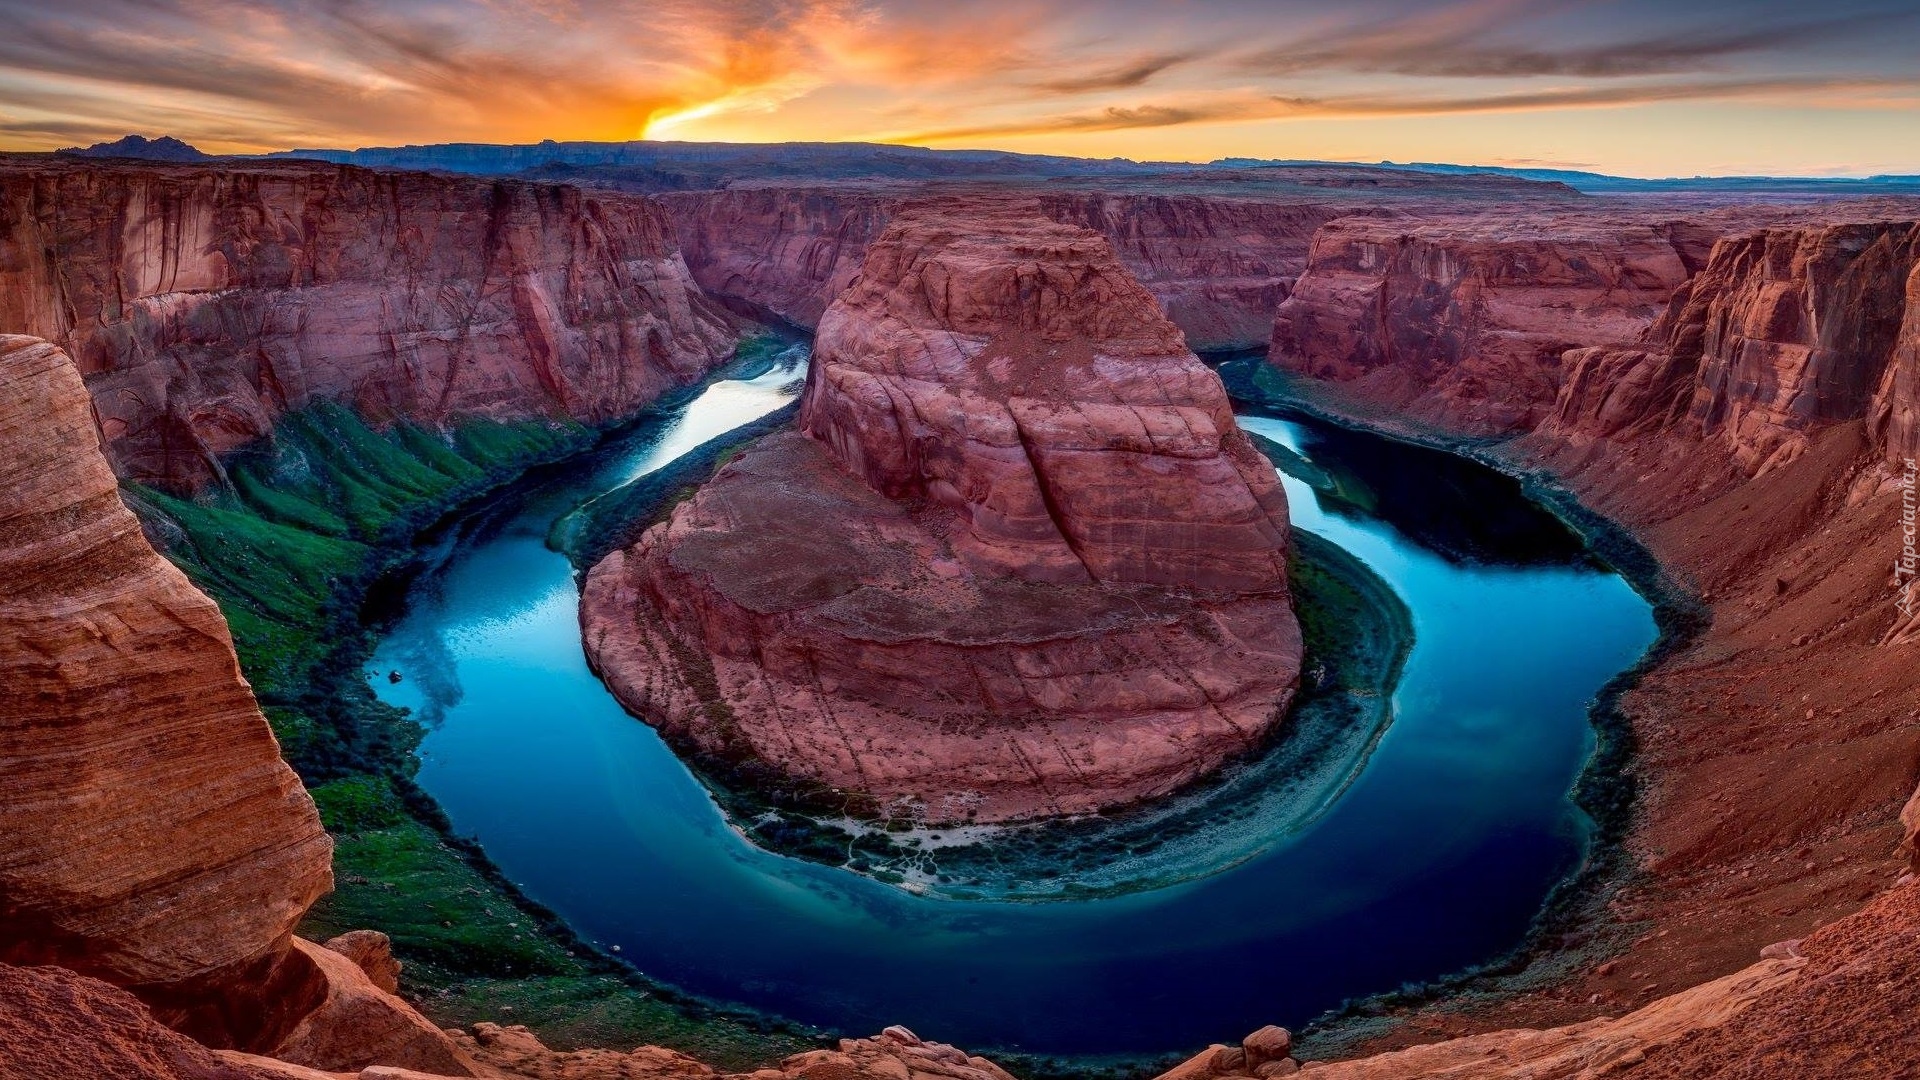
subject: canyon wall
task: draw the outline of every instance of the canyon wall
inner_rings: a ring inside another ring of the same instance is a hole
[[[268,434],[276,417],[319,399],[347,403],[369,418],[563,417],[596,423],[628,414],[670,387],[695,380],[728,355],[736,331],[691,282],[665,217],[644,197],[586,195],[570,187],[301,164],[143,165],[0,159],[0,330],[44,337],[70,352],[86,380],[111,459],[122,477],[192,489],[219,473],[218,456]]]
[[[621,700],[700,755],[756,762],[820,788],[862,793],[934,821],[1023,819],[1124,804],[1170,791],[1252,746],[1279,720],[1295,684],[1301,648],[1286,585],[1286,505],[1273,470],[1235,425],[1224,391],[1097,233],[1049,222],[1033,204],[954,202],[903,210],[868,252],[855,285],[822,316],[798,432],[763,439],[626,551],[613,553],[588,574],[582,611],[589,657]]]
[[[1275,316],[1269,359],[1283,369],[1344,384],[1379,405],[1465,431],[1495,433],[1529,429],[1546,416],[1560,388],[1561,355],[1573,347],[1633,343],[1707,255],[1712,236],[1695,226],[1631,220],[1578,211],[1551,211],[1519,218],[1507,213],[1342,218],[1316,233],[1304,272]]]
[[[1163,195],[1067,190],[1042,192],[1030,198],[1046,217],[1106,235],[1124,267],[1151,291],[1193,349],[1245,348],[1267,340],[1273,312],[1305,265],[1309,240],[1320,224],[1357,208],[1348,202],[1262,199],[1188,194]],[[707,289],[804,327],[815,327],[829,305],[853,282],[867,251],[895,213],[921,196],[906,188],[851,184],[813,187],[738,186],[726,191],[663,196],[694,277]],[[975,198],[1006,197],[1005,189],[975,191]]]
[[[881,233],[905,195],[853,187],[790,188],[740,186],[725,191],[662,195],[659,200],[672,221],[693,279],[713,294],[746,303],[750,308],[805,328],[815,328],[826,309],[858,273],[868,247]]]
[[[1907,1004],[1880,991],[1905,984],[1909,950],[1898,947],[1920,911],[1908,876],[1889,896],[1881,893],[1904,869],[1888,858],[1886,825],[1913,787],[1920,754],[1920,670],[1907,650],[1915,620],[1900,611],[1901,470],[1913,447],[1911,363],[1916,351],[1915,210],[1911,204],[1766,210],[1785,219],[1768,226],[1723,214],[1724,235],[1642,335],[1565,352],[1557,394],[1544,411],[1535,396],[1513,430],[1535,429],[1495,451],[1519,468],[1547,467],[1587,502],[1630,524],[1676,582],[1700,598],[1709,617],[1698,637],[1664,658],[1620,701],[1635,738],[1636,815],[1626,842],[1635,873],[1567,943],[1618,934],[1595,963],[1507,1004],[1444,1002],[1413,1011],[1398,1042],[1485,1030],[1519,1019],[1529,1026],[1327,1068],[1328,1076],[1590,1077],[1632,1067],[1632,1075],[1891,1076],[1906,1065]],[[1416,375],[1447,369],[1451,352],[1414,350],[1393,361],[1402,377],[1335,369],[1331,400],[1367,416],[1394,402],[1455,433],[1489,430],[1482,412],[1427,389]],[[1751,995],[1753,953],[1768,945],[1768,964],[1808,964],[1794,979]],[[1311,268],[1294,295],[1312,295]],[[1542,1016],[1574,1026],[1547,1031]]]
[[[1905,221],[1769,229],[1721,241],[1703,271],[1680,289],[1659,321],[1631,348],[1591,347],[1567,353],[1567,381],[1542,434],[1567,441],[1622,438],[1684,428],[1685,435],[1715,444],[1747,475],[1764,471],[1800,455],[1819,432],[1836,424],[1870,417],[1891,458],[1909,456],[1915,443],[1913,358],[1920,349],[1920,310],[1908,298],[1920,291],[1914,276],[1920,261],[1920,225]]]
[[[1273,313],[1305,266],[1312,237],[1323,224],[1345,214],[1373,212],[1369,208],[1336,201],[1270,201],[1247,198],[1070,191],[1040,195],[1038,201],[1044,213],[1058,221],[1091,229],[1107,237],[1124,267],[1156,296],[1169,319],[1184,332],[1188,347],[1195,350],[1246,349],[1266,342]]]

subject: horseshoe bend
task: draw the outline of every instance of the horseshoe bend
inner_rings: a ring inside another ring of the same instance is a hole
[[[1912,13],[1616,6],[1601,19],[1544,5],[1105,5],[727,4],[127,5],[10,8],[0,50],[0,1080],[1423,1080],[1850,1080],[1920,1076],[1920,632],[1911,550],[1920,421],[1920,164],[1912,160]],[[185,136],[65,146],[163,120]],[[1300,159],[1446,156],[1489,166]]]
[[[910,805],[931,822],[1001,820],[1092,811],[1166,793],[1256,745],[1280,720],[1297,683],[1302,645],[1287,593],[1287,503],[1271,466],[1236,425],[1224,390],[1096,232],[1048,222],[1033,205],[975,206],[954,203],[904,209],[872,246],[853,287],[822,315],[796,430],[753,445],[632,547],[609,556],[587,575],[582,612],[589,656],[623,702],[702,754],[748,758],[827,788]]]

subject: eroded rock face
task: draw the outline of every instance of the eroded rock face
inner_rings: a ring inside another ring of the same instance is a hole
[[[292,950],[284,961],[286,991],[273,995],[280,1004],[294,1006],[291,1026],[261,1051],[279,1060],[328,1071],[345,1071],[380,1065],[446,1076],[469,1077],[480,1074],[465,1052],[444,1032],[388,990],[380,986],[353,959],[331,949],[295,937]]]
[[[1091,229],[1107,237],[1124,267],[1152,292],[1194,349],[1244,348],[1266,342],[1274,311],[1304,267],[1310,238],[1321,224],[1344,213],[1367,212],[1349,202],[1067,191],[1037,195],[1029,202],[1053,220]],[[908,189],[875,185],[844,184],[797,188],[743,185],[724,191],[664,196],[690,268],[702,286],[799,325],[812,328],[859,272],[868,250],[894,215],[917,200]],[[969,197],[985,200],[1013,198],[983,190]]]
[[[823,316],[798,431],[764,439],[630,549],[611,555],[589,574],[582,611],[589,657],[628,707],[700,753],[767,763],[791,778],[908,806],[932,820],[1029,818],[1123,804],[1167,792],[1250,747],[1278,720],[1295,686],[1301,645],[1286,586],[1286,505],[1273,470],[1235,426],[1224,391],[1096,233],[1046,222],[1032,208],[960,204],[932,204],[900,216],[870,251],[857,285]]]
[[[17,967],[0,964],[0,1074],[12,1080],[264,1080],[271,1075],[242,1063],[229,1061],[155,1021],[144,1005],[123,990],[58,967]]]
[[[660,199],[673,223],[689,269],[700,286],[802,327],[815,327],[829,305],[857,275],[869,245],[880,236],[904,196],[852,187],[790,188],[743,186],[724,191],[666,195]]]
[[[60,965],[134,989],[163,1007],[196,1007],[275,963],[297,919],[330,885],[330,842],[306,793],[285,763],[238,667],[217,607],[151,548],[116,492],[79,375],[62,351],[37,338],[0,337],[0,538],[0,761],[0,962]],[[208,1008],[244,1028],[249,1007],[227,1001]]]
[[[1801,455],[1819,430],[1868,416],[1894,459],[1916,446],[1914,357],[1920,354],[1920,315],[1909,301],[1920,253],[1920,227],[1908,221],[1770,229],[1721,241],[1703,271],[1677,291],[1667,310],[1633,348],[1590,348],[1567,353],[1567,381],[1543,433],[1567,441],[1630,438],[1671,430],[1716,443],[1747,474],[1766,471]]]
[[[218,474],[218,455],[264,436],[280,414],[317,400],[342,401],[376,420],[397,415],[431,423],[469,415],[509,418],[558,416],[591,422],[623,417],[670,387],[696,379],[728,355],[735,334],[720,311],[693,286],[664,217],[645,197],[584,195],[575,188],[289,163],[203,166],[0,162],[0,331],[40,335],[68,349],[86,378],[113,463],[122,476],[189,489]]]
[[[1193,195],[1152,195],[1082,191],[1043,195],[1038,200],[1044,212],[1055,220],[1092,229],[1107,237],[1124,267],[1155,295],[1169,319],[1182,330],[1189,347],[1196,350],[1250,348],[1267,342],[1273,314],[1305,268],[1312,237],[1323,224],[1345,214],[1373,212],[1344,201],[1278,201]]]
[[[1561,384],[1561,355],[1572,348],[1633,343],[1705,257],[1708,240],[1687,226],[1538,211],[1518,220],[1511,214],[1340,219],[1323,227],[1314,238],[1307,268],[1276,316],[1269,351],[1273,364],[1310,376],[1350,383],[1370,399],[1452,427],[1486,434],[1531,428],[1551,409]]]

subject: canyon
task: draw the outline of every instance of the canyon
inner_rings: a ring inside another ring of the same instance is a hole
[[[114,490],[117,478],[192,492],[218,485],[223,455],[268,435],[276,418],[316,400],[346,403],[373,420],[547,417],[608,423],[720,364],[739,331],[725,304],[818,329],[801,424],[738,457],[639,544],[593,570],[584,611],[653,652],[600,635],[595,658],[621,695],[708,731],[707,752],[751,751],[823,783],[939,803],[928,773],[1000,773],[1022,739],[982,749],[911,731],[898,773],[868,777],[818,733],[777,743],[738,702],[827,700],[796,677],[832,653],[835,707],[928,655],[882,601],[830,613],[783,569],[808,559],[853,583],[890,570],[882,549],[949,573],[895,574],[881,591],[975,611],[984,567],[1065,597],[1092,581],[1155,600],[1140,612],[1020,603],[1050,640],[1049,617],[1101,625],[1120,656],[1183,643],[1158,673],[1204,664],[1233,683],[1138,704],[1191,716],[1199,698],[1249,704],[1179,747],[1081,748],[1110,771],[1085,790],[1066,785],[1071,753],[957,809],[991,820],[1164,792],[1238,747],[1290,691],[1299,639],[1237,629],[1241,613],[1285,628],[1285,566],[1241,557],[1284,544],[1285,506],[1254,477],[1218,386],[1188,349],[1260,342],[1317,406],[1420,438],[1503,437],[1465,444],[1513,469],[1548,476],[1632,530],[1706,614],[1620,701],[1636,744],[1637,809],[1623,846],[1629,866],[1575,929],[1542,941],[1536,973],[1399,1010],[1384,1035],[1326,1046],[1354,1059],[1308,1070],[1331,1077],[1860,1076],[1908,1069],[1919,901],[1894,823],[1920,762],[1920,679],[1907,648],[1920,629],[1896,607],[1903,468],[1915,451],[1920,282],[1911,202],[1724,205],[1652,200],[1573,206],[1562,192],[1496,192],[1515,206],[1439,206],[1341,191],[1282,204],[1238,195],[1002,191],[967,205],[870,184],[743,187],[653,200],[553,186],[289,163],[162,166],[0,163],[0,329],[37,335],[0,341],[0,437],[10,449],[0,526],[7,684],[34,688],[1,705],[0,1044],[51,1078],[94,1067],[133,1076],[702,1076],[711,1070],[665,1051],[550,1051],[511,1027],[443,1033],[392,993],[390,957],[364,939],[325,947],[291,937],[294,921],[328,885],[326,837],[241,680],[219,611],[152,550]],[[1193,559],[1130,558],[1154,531],[1114,509],[1114,449],[1206,496],[1166,510],[1224,524]],[[989,1062],[900,1033],[790,1060],[761,1077],[1001,1077]],[[1288,1075],[1304,1052],[1271,1036],[1207,1050],[1168,1078]],[[1078,376],[1023,415],[1021,371],[1039,356]],[[1033,701],[936,683],[914,709]],[[739,554],[721,540],[746,522],[764,546]],[[1000,649],[1001,632],[943,647]],[[643,603],[667,616],[649,629],[631,615]],[[1003,650],[1004,688],[1025,674]],[[1112,702],[1089,677],[1083,701]]]
[[[617,420],[710,370],[729,355],[739,329],[690,279],[663,214],[644,199],[591,196],[567,187],[302,164],[90,166],[66,160],[0,159],[0,328],[48,339],[70,353],[87,383],[115,471],[124,478],[191,492],[219,477],[222,455],[264,439],[281,416],[316,402],[338,402],[377,422],[405,418],[437,424],[468,417],[568,419],[593,424]]]
[[[751,761],[833,793],[857,794],[933,823],[1019,819],[1108,808],[1169,792],[1255,745],[1281,719],[1297,681],[1302,646],[1286,592],[1287,507],[1271,468],[1234,423],[1224,391],[1097,233],[1048,222],[1033,205],[931,202],[900,210],[868,250],[856,284],[822,315],[797,430],[753,446],[633,546],[604,560],[586,577],[582,616],[590,660],[628,707],[707,756]]]

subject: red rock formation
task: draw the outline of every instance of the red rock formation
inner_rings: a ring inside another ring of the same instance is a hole
[[[1423,217],[1345,218],[1329,223],[1316,234],[1306,270],[1275,317],[1269,354],[1274,364],[1303,374],[1348,383],[1367,399],[1453,428],[1481,433],[1529,429],[1550,410],[1561,385],[1561,355],[1573,347],[1633,343],[1705,255],[1696,229],[1563,210],[1518,217],[1508,212]]]
[[[375,985],[367,972],[346,956],[296,937],[293,951],[282,964],[291,972],[283,981],[291,988],[278,996],[282,1004],[299,1004],[292,1027],[274,1041],[253,1047],[274,1058],[318,1069],[344,1071],[377,1064],[447,1076],[468,1077],[479,1075],[473,1062],[439,1028],[387,990]]]
[[[1504,1002],[1438,1005],[1410,1018],[1407,1038],[1507,1027],[1545,1028],[1612,1014],[1741,969],[1765,943],[1796,940],[1820,925],[1864,927],[1846,916],[1901,871],[1886,855],[1885,825],[1914,786],[1920,670],[1905,647],[1913,623],[1895,607],[1900,580],[1888,571],[1902,549],[1900,475],[1911,390],[1901,367],[1915,338],[1912,208],[1895,218],[1825,208],[1794,227],[1742,232],[1724,242],[1639,342],[1569,352],[1566,381],[1546,422],[1507,449],[1516,465],[1550,467],[1587,501],[1631,525],[1667,568],[1712,605],[1711,626],[1689,647],[1663,659],[1621,702],[1635,732],[1641,800],[1628,845],[1638,872],[1592,929],[1622,934],[1612,958],[1543,992]],[[1713,1034],[1695,1031],[1661,1049],[1599,1043],[1573,1029],[1481,1038],[1352,1072],[1356,1076],[1576,1076],[1610,1061],[1643,1076],[1895,1075],[1907,1062],[1876,1053],[1901,1042],[1911,1007],[1896,995],[1882,1004],[1866,987],[1902,986],[1907,976],[1869,953],[1907,932],[1893,926],[1877,947],[1864,932],[1799,992],[1767,992]],[[1908,895],[1876,903],[1870,914],[1915,907]],[[1789,1025],[1809,1038],[1779,1038]]]
[[[1894,344],[1890,361],[1870,411],[1870,425],[1890,462],[1900,466],[1906,459],[1920,459],[1920,262],[1908,274],[1905,290],[1904,318]]]
[[[226,1059],[155,1021],[144,1005],[122,990],[58,967],[16,967],[0,964],[0,1075],[9,1080],[265,1080],[266,1073]]]
[[[1344,214],[1375,212],[1344,201],[1275,200],[1190,194],[1158,195],[1080,191],[1041,195],[1038,200],[1044,212],[1055,220],[1092,229],[1109,238],[1123,266],[1156,296],[1169,319],[1183,331],[1189,347],[1196,350],[1246,348],[1267,342],[1273,314],[1305,268],[1311,239],[1321,225]]]
[[[664,195],[659,198],[673,223],[687,266],[701,287],[798,326],[814,328],[828,306],[857,275],[868,246],[882,233],[903,195],[848,185],[799,188],[740,186],[723,191]]]
[[[287,765],[238,668],[225,624],[216,606],[152,549],[118,495],[79,375],[64,352],[35,338],[0,339],[0,515],[0,686],[0,766],[0,964],[55,964],[134,990],[168,1024],[214,1046],[267,1050],[331,1068],[411,1062],[460,1076],[461,1058],[440,1032],[372,981],[356,962],[382,969],[377,943],[359,937],[343,943],[356,959],[291,938],[292,926],[331,884],[330,845],[311,800]]]
[[[0,685],[0,757],[7,779],[0,787],[0,962],[60,964],[162,998],[229,983],[279,956],[300,914],[330,886],[330,842],[241,677],[217,607],[149,546],[132,514],[121,504],[78,373],[60,350],[36,339],[9,337],[0,342],[0,514]]]
[[[113,164],[18,159],[0,162],[0,331],[34,334],[66,347],[85,375],[112,460],[122,476],[192,488],[218,472],[217,455],[265,435],[278,415],[316,400],[344,401],[374,418],[399,415],[433,423],[468,414],[505,418],[554,415],[595,422],[628,414],[669,387],[693,380],[727,355],[734,335],[720,312],[693,287],[664,218],[647,198],[588,195],[567,187],[288,163],[210,166]]]
[[[588,575],[582,612],[590,657],[618,696],[637,712],[706,754],[753,758],[816,784],[911,804],[932,820],[1024,818],[1122,804],[1170,791],[1251,746],[1280,718],[1296,678],[1301,647],[1285,584],[1285,503],[1271,467],[1236,428],[1223,391],[1095,233],[1046,223],[1028,207],[959,205],[903,212],[870,252],[857,285],[822,318],[798,433],[763,440],[632,548],[608,557]]]
[[[1108,236],[1123,266],[1146,286],[1194,349],[1244,348],[1267,340],[1274,310],[1305,265],[1310,236],[1324,221],[1363,209],[1346,200],[1294,198],[1284,200],[1197,194],[1159,195],[1076,190],[1040,193],[1034,198],[1043,213],[1056,221],[1086,227]],[[867,250],[897,211],[916,197],[913,189],[882,185],[843,184],[796,188],[743,185],[724,191],[664,196],[691,271],[703,287],[802,326],[813,327],[859,272]],[[1009,198],[1008,189],[979,188],[971,198]]]
[[[1666,430],[1685,420],[1688,436],[1718,442],[1745,473],[1761,472],[1803,453],[1814,433],[1834,423],[1866,417],[1870,410],[1897,448],[1912,444],[1915,391],[1905,362],[1895,363],[1896,348],[1920,340],[1920,329],[1902,335],[1903,322],[1920,328],[1920,313],[1908,314],[1908,280],[1920,258],[1920,226],[1899,222],[1768,230],[1722,241],[1704,270],[1677,293],[1666,313],[1634,350],[1595,348],[1568,353],[1569,377],[1545,432],[1557,438],[1629,438]]]
[[[776,1066],[726,1080],[931,1080],[1013,1080],[1003,1069],[983,1057],[972,1056],[949,1045],[923,1041],[906,1029],[895,1025],[873,1039],[840,1039],[837,1049],[809,1051],[789,1057]],[[641,1047],[629,1053],[605,1050],[549,1051],[527,1028],[479,1024],[472,1035],[456,1033],[457,1040],[484,1066],[524,1080],[716,1080],[722,1075],[692,1058],[656,1047]]]

